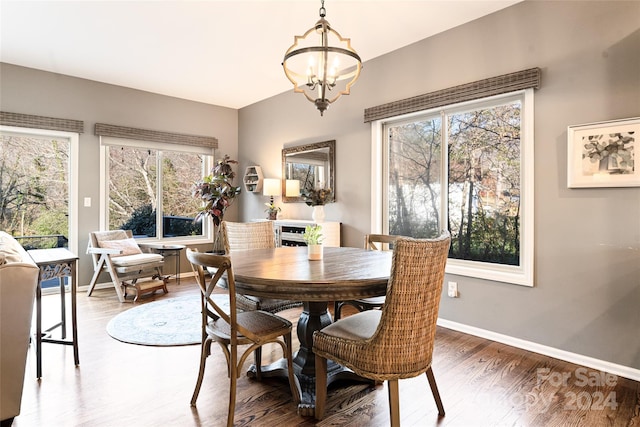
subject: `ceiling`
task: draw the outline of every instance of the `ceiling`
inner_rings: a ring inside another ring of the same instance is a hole
[[[138,1],[58,1],[0,0],[0,61],[13,64],[236,109],[292,89],[281,67],[284,52],[293,43],[294,35],[301,35],[317,21],[320,0],[274,1],[270,0]],[[365,61],[509,6],[522,0],[412,0],[408,1],[388,0],[325,0],[326,18],[342,36],[351,38],[352,45]]]

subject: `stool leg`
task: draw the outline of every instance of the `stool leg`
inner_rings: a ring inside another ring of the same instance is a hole
[[[176,264],[176,281],[177,285],[180,285],[180,262],[181,264],[180,255],[181,251],[177,249],[176,254],[177,259]]]
[[[77,304],[77,265],[75,260],[72,264],[71,277],[71,285],[70,289],[71,293],[71,305],[72,327],[72,334],[74,354],[74,362],[76,366],[79,365],[79,352],[78,347],[77,324]]]
[[[61,338],[66,340],[66,299],[65,290],[64,277],[59,277],[59,284],[61,303]]]
[[[42,377],[41,350],[42,346],[42,319],[41,296],[41,283],[39,277],[38,284],[36,290],[36,367],[37,373],[36,378],[39,379]]]

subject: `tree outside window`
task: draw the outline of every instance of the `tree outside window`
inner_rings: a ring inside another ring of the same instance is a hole
[[[0,138],[0,228],[15,236],[58,236],[66,242],[69,235],[68,211],[69,191],[69,158],[70,142],[65,139],[3,133]],[[34,242],[39,247],[57,247],[60,243],[57,237]],[[30,242],[22,241],[28,246]]]
[[[108,159],[109,229],[130,229],[136,237],[176,237],[199,236],[203,235],[202,222],[193,222],[201,205],[189,195],[193,183],[201,178],[205,156],[201,154],[127,146],[110,145],[108,149]],[[162,214],[158,222],[158,209]]]
[[[520,191],[521,185],[520,170],[521,152],[520,147],[521,101],[507,102],[493,105],[462,111],[444,111],[410,120],[386,125],[388,165],[387,174],[388,190],[386,208],[389,233],[421,238],[437,236],[444,227],[451,232],[452,242],[449,258],[516,266],[520,264]],[[447,123],[444,131],[441,123]]]

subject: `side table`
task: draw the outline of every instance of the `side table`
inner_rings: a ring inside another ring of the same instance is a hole
[[[78,256],[64,248],[54,248],[50,249],[39,249],[29,250],[28,253],[40,269],[38,285],[36,292],[36,347],[37,369],[37,378],[42,378],[42,367],[41,358],[42,342],[61,344],[73,346],[75,366],[79,365],[78,341],[77,336],[77,312],[76,305],[77,283],[77,264]],[[41,282],[55,278],[59,278],[61,299],[61,322],[45,330],[43,335],[42,326],[42,295]],[[72,339],[66,340],[66,300],[64,280],[65,277],[70,277],[71,281],[70,291],[71,295]],[[61,339],[51,339],[51,331],[61,326]]]
[[[180,265],[181,251],[186,248],[186,245],[176,244],[164,244],[144,243],[140,245],[151,249],[162,255],[165,259],[170,256],[175,257],[175,268],[176,284],[180,285]]]

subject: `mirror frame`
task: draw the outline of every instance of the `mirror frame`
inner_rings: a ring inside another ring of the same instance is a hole
[[[333,190],[333,197],[330,202],[336,202],[335,173],[335,140],[331,140],[321,142],[290,147],[282,148],[282,201],[286,203],[305,203],[304,199],[301,197],[290,197],[286,196],[286,156],[292,154],[326,148],[329,148],[329,167],[330,171],[329,176],[328,187]]]

